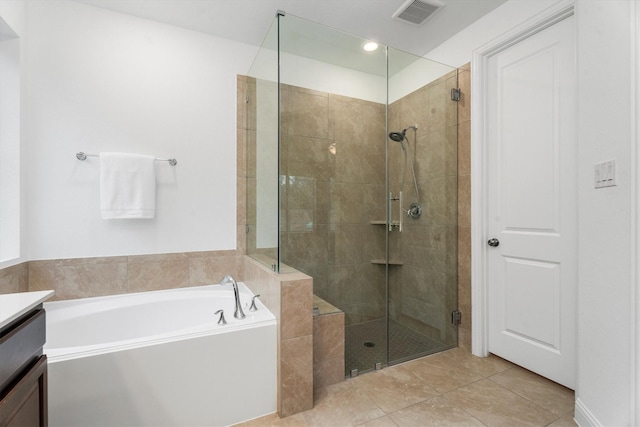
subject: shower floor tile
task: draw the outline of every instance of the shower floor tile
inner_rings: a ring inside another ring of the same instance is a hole
[[[375,369],[375,364],[380,362],[384,366],[386,362],[386,322],[384,318],[372,321],[345,326],[345,375],[350,376],[351,370],[358,369],[358,373],[368,372]],[[444,350],[452,347],[424,336],[392,320],[389,325],[389,343],[390,347],[389,356],[390,363],[398,363]]]

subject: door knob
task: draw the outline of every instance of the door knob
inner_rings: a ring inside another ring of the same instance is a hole
[[[487,244],[492,247],[496,247],[499,246],[500,243],[498,239],[496,238],[492,238],[488,240]]]

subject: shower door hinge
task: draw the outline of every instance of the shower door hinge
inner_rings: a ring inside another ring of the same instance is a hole
[[[457,102],[461,100],[461,92],[459,88],[452,88],[451,91],[451,100]]]
[[[461,324],[462,314],[459,310],[456,310],[451,313],[451,323],[454,325],[459,325]]]

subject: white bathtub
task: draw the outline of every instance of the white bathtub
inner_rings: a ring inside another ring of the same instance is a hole
[[[217,285],[45,303],[47,319],[47,341],[44,350],[48,357],[49,426],[225,426],[276,412],[276,320],[266,307],[257,301],[258,311],[252,313],[248,308],[253,294],[243,283],[239,283],[241,303],[247,317],[241,321],[233,317],[235,304],[231,285]],[[217,324],[218,316],[213,313],[223,308],[228,324],[223,326]]]

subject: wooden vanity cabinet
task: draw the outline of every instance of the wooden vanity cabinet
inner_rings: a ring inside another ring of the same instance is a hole
[[[0,427],[40,427],[47,426],[47,359],[42,350],[45,342],[46,329],[45,322],[45,311],[39,306],[0,330]]]

